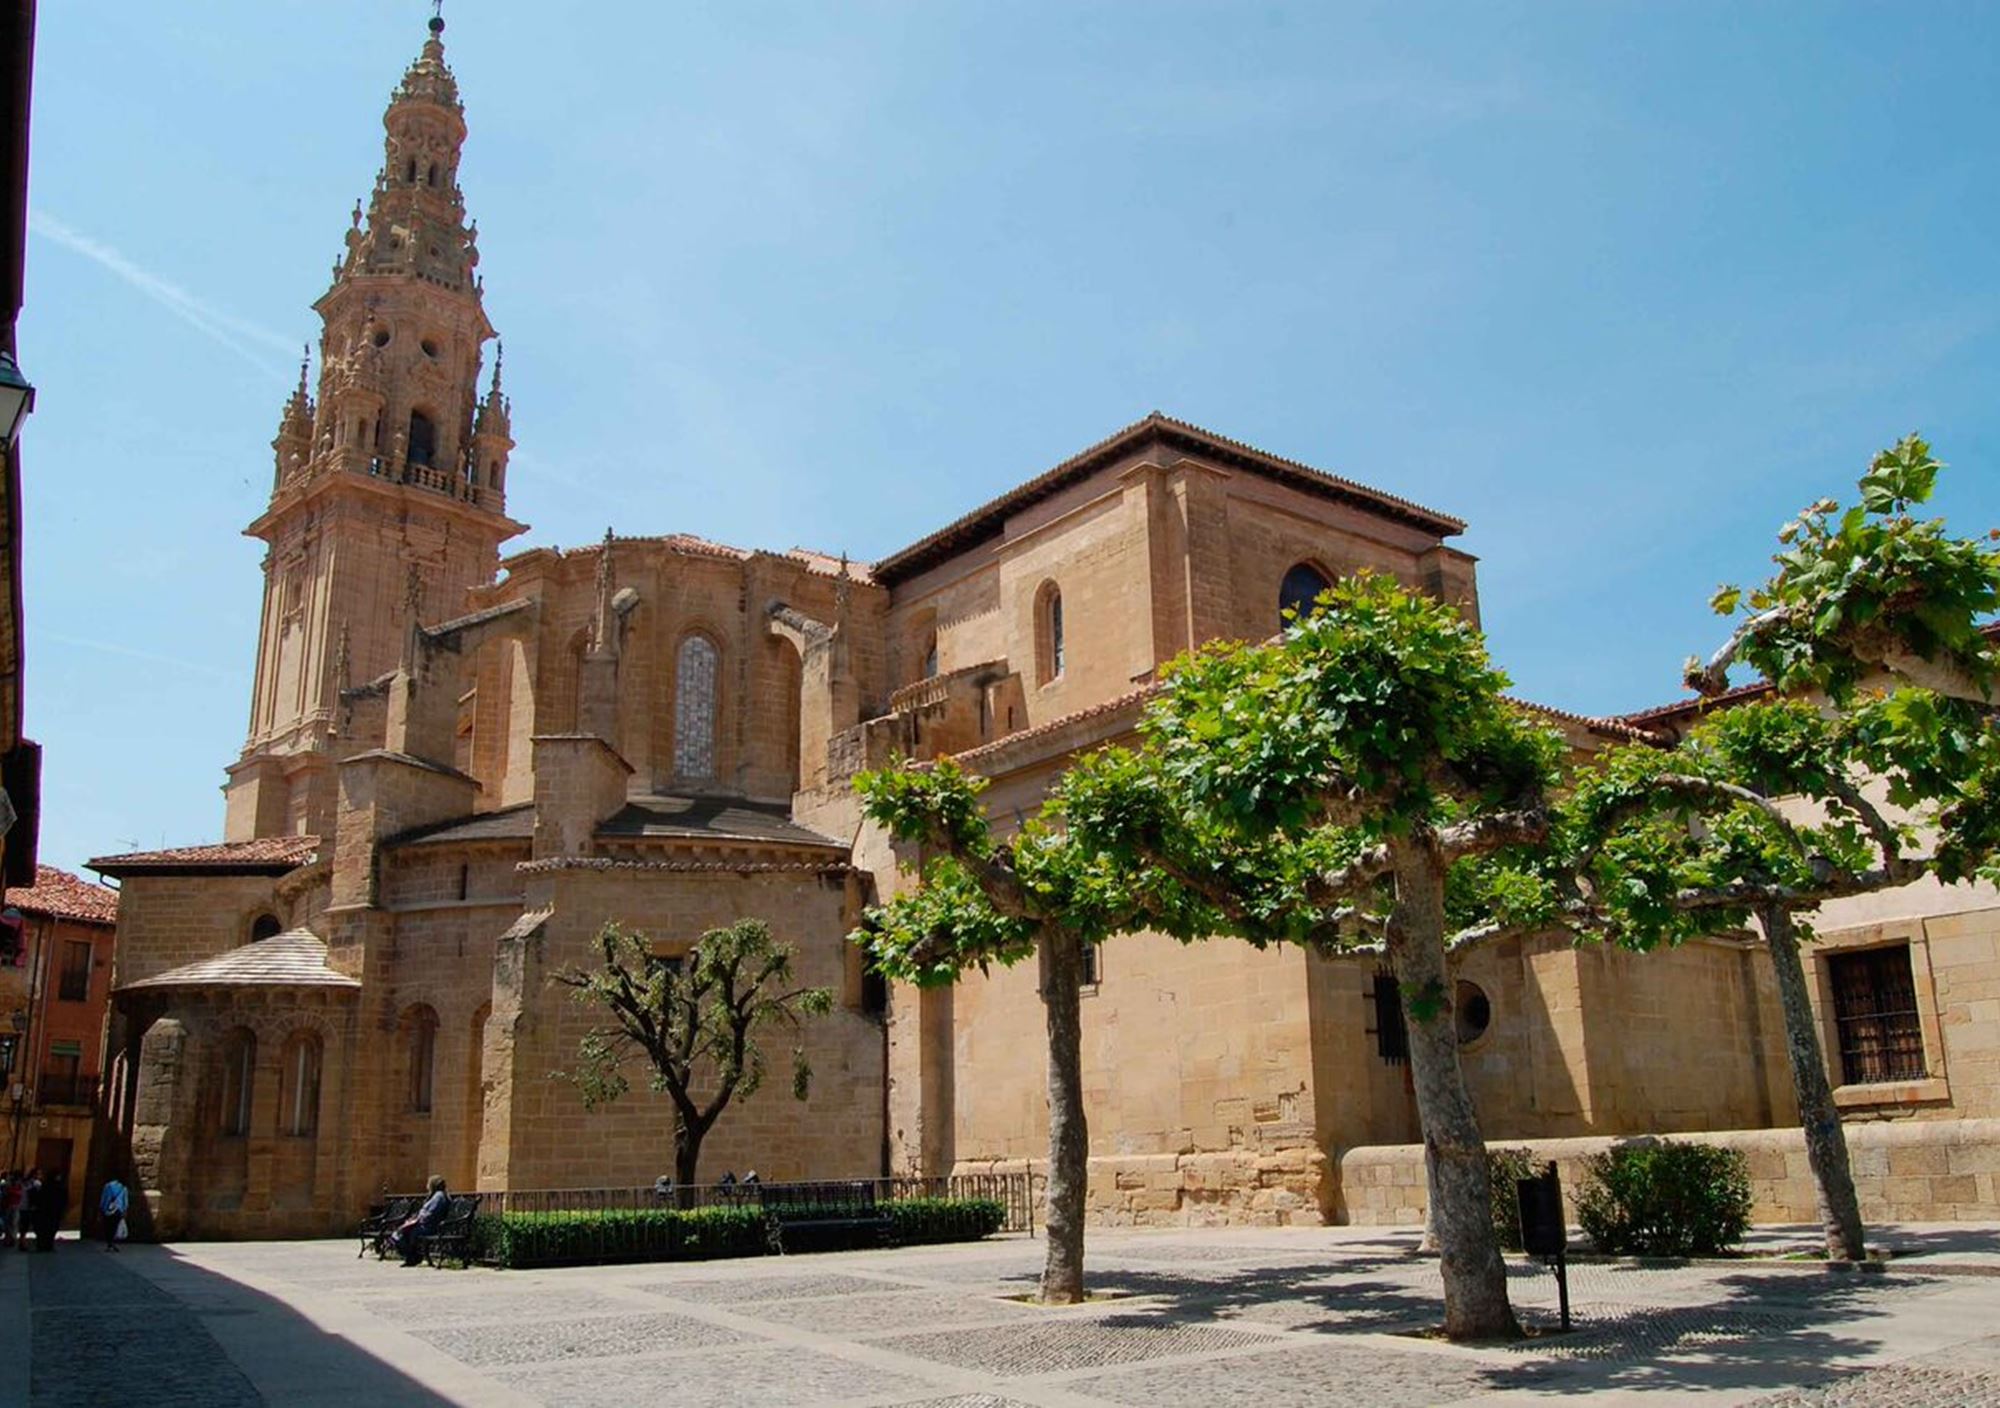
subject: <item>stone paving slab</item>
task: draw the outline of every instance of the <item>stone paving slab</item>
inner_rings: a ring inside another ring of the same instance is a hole
[[[1424,1408],[1461,1401],[1494,1388],[1551,1380],[1546,1369],[1530,1375],[1484,1367],[1456,1356],[1345,1345],[1300,1346],[1286,1342],[1263,1353],[1197,1363],[1142,1368],[1113,1377],[1080,1379],[1067,1386],[1090,1397],[1139,1408],[1214,1408],[1220,1404],[1255,1402],[1261,1408],[1318,1408],[1348,1402],[1372,1408]]]
[[[807,1405],[855,1399],[936,1396],[937,1386],[913,1375],[900,1374],[810,1350],[775,1346],[717,1352],[697,1359],[626,1360],[593,1364],[585,1374],[571,1365],[502,1372],[495,1377],[561,1408],[632,1408],[636,1405],[659,1404],[680,1408],[774,1408],[778,1405]]]
[[[802,1300],[761,1301],[737,1305],[738,1313],[750,1315],[762,1321],[792,1326],[822,1334],[878,1336],[905,1332],[913,1328],[928,1328],[1038,1319],[1049,1313],[1043,1309],[1001,1299],[928,1290]]]
[[[914,1288],[911,1282],[840,1274],[821,1273],[816,1275],[764,1276],[724,1279],[686,1280],[650,1280],[637,1283],[635,1288],[655,1295],[697,1303],[731,1303],[830,1297],[861,1293],[874,1293]]]
[[[969,1330],[928,1332],[875,1341],[878,1347],[915,1358],[1003,1377],[1099,1367],[1269,1343],[1267,1337],[1209,1324],[1174,1323],[1139,1314],[1055,1312],[1065,1318]]]

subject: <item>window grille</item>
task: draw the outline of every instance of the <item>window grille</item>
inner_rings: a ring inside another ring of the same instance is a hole
[[[1407,1030],[1400,1002],[1399,984],[1393,974],[1385,969],[1375,973],[1371,991],[1374,1025],[1369,1031],[1376,1039],[1378,1055],[1384,1062],[1393,1065],[1402,1065],[1408,1062]]]
[[[1850,1085],[1921,1079],[1927,1074],[1909,945],[1904,944],[1826,956],[1833,992],[1842,1081]]]

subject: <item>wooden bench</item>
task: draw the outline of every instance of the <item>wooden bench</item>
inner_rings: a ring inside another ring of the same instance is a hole
[[[756,1195],[766,1215],[769,1241],[773,1253],[784,1254],[809,1248],[815,1233],[839,1233],[838,1247],[888,1245],[895,1223],[884,1205],[877,1200],[875,1183],[867,1180],[756,1185]]]
[[[445,1260],[454,1257],[462,1262],[468,1261],[466,1250],[474,1227],[481,1198],[479,1194],[451,1195],[445,1215],[434,1232],[429,1235],[424,1244],[424,1258],[433,1268],[441,1268]]]
[[[386,1238],[421,1205],[422,1196],[394,1196],[373,1207],[360,1224],[357,1232],[360,1242],[357,1259],[372,1249],[380,1260],[387,1255]]]

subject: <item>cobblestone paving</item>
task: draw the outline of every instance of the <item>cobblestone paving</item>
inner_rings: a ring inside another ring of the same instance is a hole
[[[633,1355],[659,1351],[680,1351],[744,1342],[748,1335],[676,1314],[602,1316],[584,1319],[460,1326],[419,1331],[417,1336],[466,1364],[477,1366],[526,1364],[539,1361]]]
[[[1924,1366],[1893,1365],[1849,1375],[1819,1386],[1756,1399],[1751,1408],[1979,1408],[2000,1403],[2000,1374],[1960,1373],[1946,1369]]]
[[[1448,1347],[1420,1336],[1443,1318],[1437,1262],[1408,1254],[1397,1240],[1313,1230],[1254,1239],[1107,1235],[1092,1244],[1091,1283],[1112,1298],[1055,1310],[1001,1299],[1033,1285],[1044,1248],[1028,1241],[765,1261],[511,1273],[409,1271],[355,1260],[335,1243],[134,1250],[124,1258],[73,1250],[37,1260],[32,1277],[34,1408],[133,1403],[179,1408],[292,1402],[284,1384],[333,1382],[313,1408],[357,1402],[482,1405],[508,1393],[556,1408],[785,1408],[1048,1408],[1091,1404],[1154,1408],[1473,1404],[1489,1396],[1579,1398],[1621,1390],[1662,1405],[1717,1392],[1729,1403],[1775,1408],[2000,1407],[2000,1282],[1895,1267],[1885,1276],[1834,1275],[1805,1265],[1576,1263],[1570,1273],[1578,1329],[1506,1346]],[[1510,1263],[1510,1294],[1526,1324],[1555,1321],[1555,1281],[1544,1267]],[[293,1335],[312,1370],[290,1378],[252,1354],[267,1331]],[[363,1384],[372,1368],[386,1392],[342,1399],[339,1386]]]
[[[876,1342],[883,1348],[916,1358],[1001,1376],[1032,1374],[1126,1363],[1269,1343],[1268,1338],[1212,1325],[1164,1323],[1151,1317],[1133,1314],[1099,1314],[1058,1321],[903,1336]]]
[[[32,1315],[30,1395],[33,1408],[96,1408],[128,1401],[133,1383],[145,1384],[145,1402],[163,1408],[254,1408],[264,1401],[203,1326],[198,1316],[175,1298],[122,1266],[118,1257],[70,1244],[49,1255],[29,1254],[28,1281]]]

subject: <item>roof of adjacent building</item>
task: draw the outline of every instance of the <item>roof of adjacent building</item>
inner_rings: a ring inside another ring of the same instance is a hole
[[[361,981],[327,966],[327,945],[309,930],[295,929],[142,979],[120,985],[119,991],[190,987],[307,987],[359,989]]]
[[[118,892],[87,881],[71,873],[49,865],[38,865],[35,883],[31,886],[16,886],[5,890],[5,903],[26,912],[42,914],[55,918],[110,925],[117,921]]]
[[[661,838],[846,849],[844,843],[792,823],[787,805],[713,796],[648,795],[629,798],[625,806],[598,825],[597,836],[614,840]],[[399,846],[502,840],[532,840],[535,820],[533,804],[522,804],[409,832],[390,843]]]
[[[317,836],[299,835],[216,843],[97,857],[87,862],[87,867],[103,875],[120,876],[143,873],[199,874],[237,872],[280,874],[316,859],[321,842]]]
[[[1147,442],[1160,442],[1261,474],[1317,496],[1332,499],[1444,537],[1464,532],[1465,522],[1396,496],[1267,452],[1156,411],[872,566],[873,580],[893,585],[958,552],[1000,534],[1007,517],[1063,490]]]

